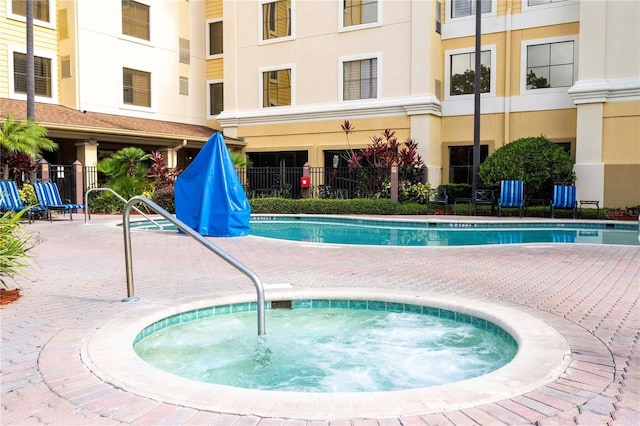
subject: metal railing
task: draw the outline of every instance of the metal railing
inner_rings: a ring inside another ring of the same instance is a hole
[[[125,261],[127,285],[127,297],[122,301],[134,301],[139,299],[134,296],[134,288],[132,262],[130,218],[130,213],[136,203],[142,203],[146,205],[166,219],[186,234],[190,236],[238,270],[251,279],[256,289],[257,297],[258,336],[262,336],[266,334],[265,327],[265,306],[264,287],[261,281],[255,273],[218,247],[161,207],[157,204],[145,197],[141,196],[133,196],[125,205],[123,213],[123,225],[125,252]]]
[[[91,188],[85,192],[84,206],[85,204],[84,215],[85,219],[84,223],[87,224],[90,219],[90,214],[88,202],[88,197],[91,192],[103,191],[107,191],[123,202],[123,204],[127,204],[127,200],[116,192],[110,188]],[[134,206],[133,209],[155,225],[159,228],[164,229],[162,225],[146,215],[141,211]]]

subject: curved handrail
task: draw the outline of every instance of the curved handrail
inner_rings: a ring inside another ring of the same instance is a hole
[[[90,219],[90,214],[88,204],[88,197],[90,192],[101,191],[108,191],[114,195],[119,199],[120,199],[125,205],[128,201],[119,194],[110,188],[92,188],[87,190],[85,194],[85,207],[84,211],[85,215],[85,224],[87,224]],[[163,229],[163,226],[155,221],[151,218],[146,215],[141,211],[134,206],[133,209],[157,226],[158,228]]]
[[[130,215],[131,210],[136,203],[142,203],[154,210],[185,233],[193,238],[251,279],[256,289],[257,293],[258,335],[261,336],[265,334],[265,307],[264,288],[262,283],[255,273],[208,240],[154,202],[143,196],[135,196],[126,202],[123,212],[123,223],[127,287],[127,298],[122,301],[132,301],[137,299],[134,295],[134,289],[132,265],[131,242]]]

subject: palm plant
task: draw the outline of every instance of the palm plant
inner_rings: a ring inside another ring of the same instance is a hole
[[[45,127],[41,126],[33,119],[28,119],[24,122],[15,121],[11,113],[4,120],[0,122],[0,166],[2,169],[3,180],[9,179],[9,163],[13,154],[23,154],[33,159],[40,158],[43,151],[52,151],[56,149],[58,145],[50,139],[46,138],[47,130]]]
[[[27,253],[32,246],[31,239],[31,235],[21,231],[20,227],[19,220],[28,210],[28,208],[16,213],[12,212],[5,212],[0,218],[0,284],[6,288],[8,287],[6,279],[15,279],[15,275],[25,275],[24,269],[30,265],[30,259]]]

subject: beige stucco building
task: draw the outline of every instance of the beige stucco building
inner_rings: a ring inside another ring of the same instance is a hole
[[[49,16],[35,21],[35,55],[49,62],[48,91],[35,99],[42,105],[63,106],[73,118],[56,124],[55,114],[45,115],[51,136],[62,141],[58,161],[73,161],[75,156],[88,165],[124,144],[138,144],[148,149],[161,149],[174,165],[185,165],[214,129],[223,130],[229,144],[248,153],[256,166],[329,166],[334,154],[349,148],[363,148],[386,127],[396,131],[399,139],[412,138],[417,142],[431,183],[470,182],[474,105],[472,84],[475,32],[475,0],[244,0],[150,0],[128,1],[51,0],[33,2],[49,9]],[[579,199],[598,200],[603,207],[640,206],[640,2],[620,0],[482,0],[481,143],[483,157],[516,138],[543,135],[565,147],[574,159]],[[16,86],[15,52],[24,52],[25,24],[17,1],[0,0],[0,94],[3,116],[25,97]],[[339,124],[348,119],[356,128],[347,140]]]

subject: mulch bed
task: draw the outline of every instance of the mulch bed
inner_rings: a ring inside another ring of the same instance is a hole
[[[20,296],[21,298],[20,289],[7,289],[1,288],[0,291],[0,305],[5,305],[16,301]]]

